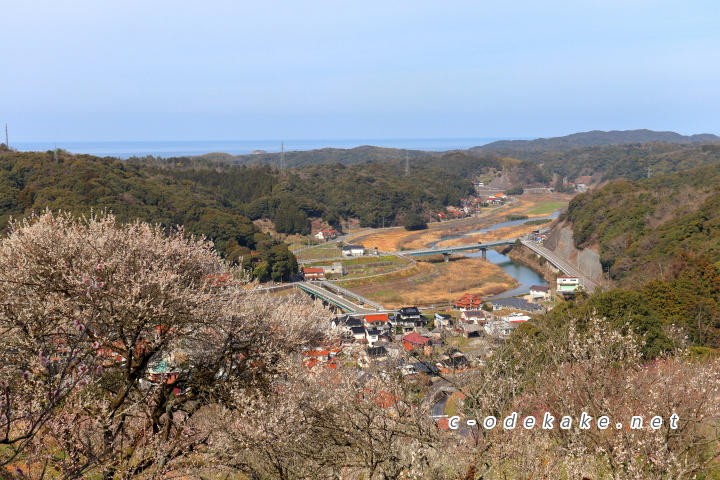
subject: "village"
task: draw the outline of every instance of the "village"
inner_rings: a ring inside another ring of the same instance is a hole
[[[391,310],[333,283],[355,272],[352,259],[364,266],[361,275],[382,277],[394,257],[403,258],[409,251],[379,252],[377,248],[367,248],[361,244],[341,242],[333,250],[329,250],[341,235],[334,229],[322,229],[314,237],[329,244],[322,250],[337,258],[304,263],[301,280],[306,284],[314,284],[314,289],[300,287],[316,299],[337,312],[328,323],[331,342],[303,353],[302,366],[310,372],[319,372],[327,369],[354,368],[361,370],[395,371],[405,376],[426,376],[433,382],[454,374],[482,367],[487,359],[514,331],[536,315],[549,311],[560,301],[571,298],[584,288],[579,278],[560,274],[555,280],[555,285],[531,285],[523,296],[482,298],[478,293],[465,292],[444,304],[406,306]],[[447,207],[446,211],[438,214],[438,222],[447,224],[493,212],[502,212],[522,202],[501,192],[483,193],[488,189],[483,182],[476,182],[477,196],[462,199],[460,205]],[[538,227],[523,227],[522,222],[512,231],[522,233],[527,240],[541,245],[547,235]],[[509,215],[505,218],[519,221],[528,219],[527,215]],[[348,306],[342,300],[352,300],[357,307]]]

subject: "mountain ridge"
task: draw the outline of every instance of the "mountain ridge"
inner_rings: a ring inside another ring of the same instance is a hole
[[[713,142],[720,140],[718,136],[709,133],[695,134],[688,136],[669,131],[655,131],[647,129],[619,131],[621,130],[604,131],[598,130],[575,133],[560,137],[540,138],[532,140],[502,140],[469,149],[471,151],[516,150],[521,151],[544,150],[567,150],[584,147],[593,146],[620,145],[634,143],[664,142],[673,143],[690,143]]]

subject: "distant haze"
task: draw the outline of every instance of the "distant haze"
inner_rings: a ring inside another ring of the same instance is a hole
[[[37,0],[33,2],[15,2],[4,10],[1,34],[3,75],[0,81],[0,126],[9,125],[10,142],[187,141],[275,139],[512,138],[556,137],[580,131],[649,129],[683,134],[720,133],[720,9],[714,0],[608,0],[603,2],[533,1],[498,2],[417,0],[341,2],[327,0],[250,2],[170,0],[107,2]]]

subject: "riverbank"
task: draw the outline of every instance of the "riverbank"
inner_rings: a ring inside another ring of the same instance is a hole
[[[523,247],[519,248],[514,247],[509,251],[503,254],[517,263],[520,263],[531,269],[537,273],[550,285],[554,285],[558,276],[560,275],[560,272],[553,268],[551,264],[544,259],[528,249]]]

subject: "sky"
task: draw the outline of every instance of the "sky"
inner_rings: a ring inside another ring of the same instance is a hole
[[[0,0],[3,22],[0,32],[0,124],[6,124],[15,141],[109,141],[407,138],[530,138],[558,136],[582,131],[646,129],[675,131],[684,134],[720,132],[720,3],[715,0],[490,1],[386,0],[342,1],[152,0],[112,2],[81,0]]]

